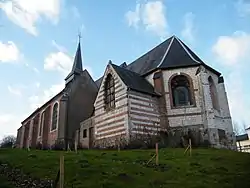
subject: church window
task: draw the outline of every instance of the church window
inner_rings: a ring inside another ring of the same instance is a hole
[[[111,109],[115,107],[115,86],[114,77],[110,74],[108,74],[105,82],[105,105],[106,109]]]
[[[86,138],[87,136],[87,129],[84,129],[83,132],[83,138]]]
[[[211,76],[209,76],[208,80],[209,84],[210,94],[212,102],[213,108],[217,110],[219,110],[219,105],[217,96],[217,92],[216,87],[213,80]]]
[[[191,84],[188,79],[185,75],[177,75],[179,76],[175,76],[171,81],[171,88],[172,96],[173,106],[176,107],[184,106],[193,105],[194,101],[192,99],[192,95],[190,85]]]
[[[53,107],[52,114],[52,122],[51,131],[55,130],[57,128],[58,118],[58,103],[55,103]]]
[[[42,134],[42,129],[44,125],[45,117],[45,112],[46,111],[42,112],[40,122],[39,132],[39,136],[43,135]]]

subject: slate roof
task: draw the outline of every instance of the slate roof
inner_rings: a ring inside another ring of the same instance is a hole
[[[127,66],[127,70],[128,69],[141,75],[145,75],[156,69],[166,69],[183,67],[204,65],[202,66],[204,66],[213,72],[218,75],[220,75],[220,73],[207,65],[186,45],[178,38],[176,36],[172,36],[151,50],[134,61]]]
[[[249,134],[246,134],[242,135],[236,136],[236,141],[242,141],[249,140],[248,135]]]
[[[82,64],[81,50],[81,46],[79,41],[78,45],[74,60],[74,61],[71,72],[68,75],[65,79],[66,80],[72,75],[74,74],[78,74],[83,71]]]
[[[111,65],[122,80],[126,86],[132,90],[133,90],[148,94],[155,95],[159,96],[159,94],[158,94],[154,91],[154,87],[143,77],[138,74],[120,66],[119,66],[112,64]]]

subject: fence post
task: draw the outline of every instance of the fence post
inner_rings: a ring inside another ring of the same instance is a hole
[[[60,155],[60,182],[59,186],[60,188],[64,188],[64,157],[62,153]]]
[[[158,159],[159,161],[158,148],[158,143],[156,143],[156,165],[160,164],[159,163],[159,162]]]

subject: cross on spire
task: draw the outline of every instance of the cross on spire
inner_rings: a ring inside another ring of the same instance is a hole
[[[78,32],[78,42],[80,43],[81,38],[82,38],[80,29]]]

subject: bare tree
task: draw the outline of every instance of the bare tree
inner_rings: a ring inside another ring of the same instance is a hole
[[[1,148],[6,148],[11,147],[15,144],[16,140],[16,137],[14,136],[9,135],[11,136],[7,136],[2,139],[1,144],[0,143]]]

